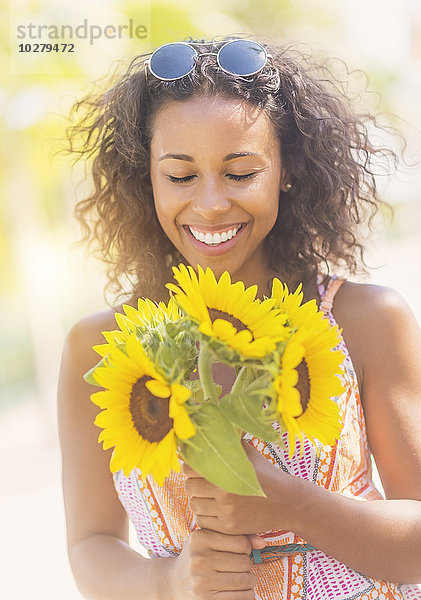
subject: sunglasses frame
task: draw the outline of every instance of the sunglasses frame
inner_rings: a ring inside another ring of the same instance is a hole
[[[154,51],[150,57],[145,62],[145,64],[152,75],[158,79],[164,81],[175,81],[189,75],[194,69],[198,56],[207,55],[215,55],[217,63],[220,69],[226,73],[239,77],[249,77],[261,71],[265,67],[270,56],[261,44],[253,40],[239,38],[237,39],[229,40],[220,47],[217,52],[205,52],[199,53],[194,46],[207,45],[210,43],[201,42],[193,44],[189,42],[170,42],[162,45]],[[260,68],[250,73],[244,74],[235,73],[224,68],[220,63],[220,53],[227,46],[240,41],[251,42],[259,46],[264,53],[264,62]],[[195,53],[193,57],[194,64],[189,71],[177,77],[169,78],[165,78],[158,75],[151,69],[151,62],[155,53],[167,46],[174,46],[176,45],[185,45],[190,47]]]

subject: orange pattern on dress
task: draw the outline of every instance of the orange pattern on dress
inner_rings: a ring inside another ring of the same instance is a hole
[[[384,499],[372,482],[371,454],[368,447],[365,421],[355,371],[343,338],[339,346],[344,352],[344,374],[341,379],[346,389],[341,396],[334,399],[339,405],[343,426],[340,438],[334,446],[323,446],[320,442],[317,448],[308,440],[304,439],[302,455],[301,444],[297,441],[295,452],[290,459],[287,433],[283,436],[285,448],[267,443],[249,434],[243,438],[254,446],[276,468],[305,479],[334,492],[362,501]],[[417,585],[401,585],[376,580],[355,571],[319,550],[300,552],[274,560],[253,565],[252,570],[258,579],[255,594],[257,600],[421,600],[421,587]],[[191,533],[197,526],[190,510],[184,486],[186,477],[181,473],[172,473],[163,486],[158,486],[149,476],[143,484],[138,468],[127,477],[121,472],[114,475],[115,485],[120,499],[135,527],[140,544],[154,557],[177,556]],[[336,324],[331,311],[334,295],[344,281],[334,277],[330,281],[326,292],[319,281],[319,289],[322,300],[320,307],[332,324]],[[272,530],[260,533],[268,545],[305,544],[305,540],[286,530]]]

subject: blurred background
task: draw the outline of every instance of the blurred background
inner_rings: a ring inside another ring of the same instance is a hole
[[[372,268],[368,281],[399,289],[421,322],[421,163],[421,114],[418,106],[421,90],[421,5],[419,0],[352,0],[336,0],[335,4],[317,0],[215,0],[211,5],[203,0],[163,1],[113,1],[15,0],[12,5],[0,4],[0,444],[1,479],[0,516],[3,575],[0,582],[1,596],[10,600],[25,598],[75,600],[79,597],[67,562],[56,418],[56,386],[62,345],[67,329],[82,316],[106,308],[103,292],[105,281],[103,267],[76,244],[81,234],[72,217],[73,205],[91,187],[82,181],[89,164],[72,168],[68,156],[53,157],[57,139],[64,137],[68,111],[74,101],[102,83],[110,69],[126,63],[136,54],[148,52],[160,44],[193,36],[208,38],[215,35],[247,32],[276,40],[304,43],[319,57],[335,56],[344,60],[353,72],[354,85],[368,88],[364,101],[371,109],[383,113],[382,122],[399,128],[407,139],[407,159],[410,164],[393,177],[378,179],[384,198],[395,207],[395,221],[373,237],[367,260]],[[79,37],[73,39],[74,52],[29,52],[26,44],[70,42],[59,34],[62,25],[79,26]],[[39,25],[56,26],[59,39],[35,39]],[[121,37],[112,37],[107,25],[121,25]],[[358,70],[367,72],[368,81]]]

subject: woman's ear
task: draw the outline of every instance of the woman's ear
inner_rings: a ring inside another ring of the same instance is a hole
[[[291,178],[288,172],[284,169],[282,169],[281,178],[281,191],[283,192],[287,192],[291,190],[292,185],[290,181]]]

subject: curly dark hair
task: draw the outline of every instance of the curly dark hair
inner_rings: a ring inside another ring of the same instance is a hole
[[[372,114],[356,112],[343,84],[327,68],[291,45],[277,46],[263,44],[270,56],[265,68],[249,78],[231,75],[218,68],[214,54],[200,54],[193,72],[178,80],[167,82],[155,78],[144,65],[149,54],[136,56],[114,85],[105,92],[88,95],[73,105],[71,119],[80,108],[86,110],[83,117],[65,132],[76,159],[92,157],[93,193],[76,204],[75,215],[84,228],[84,240],[98,241],[101,259],[108,263],[108,288],[121,292],[122,276],[128,277],[135,297],[143,294],[158,300],[167,296],[163,285],[172,278],[171,267],[184,259],[164,233],[155,213],[149,165],[153,120],[158,111],[169,102],[182,101],[196,95],[216,95],[244,100],[262,108],[269,118],[280,141],[282,159],[292,184],[289,194],[280,193],[278,218],[266,241],[272,267],[276,272],[281,266],[297,280],[305,281],[321,268],[328,274],[332,268],[339,268],[351,274],[364,270],[364,248],[360,225],[371,222],[381,206],[386,204],[379,197],[374,173],[379,158],[397,166],[398,156],[390,149],[374,145],[371,141],[372,128],[382,128]],[[215,54],[223,42],[233,38],[227,37],[222,41],[212,41],[200,46],[200,51]],[[78,149],[75,141],[81,134],[83,141]],[[199,41],[189,39],[193,45]]]

